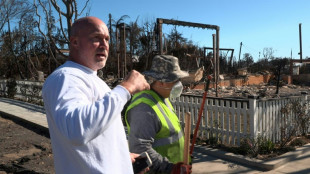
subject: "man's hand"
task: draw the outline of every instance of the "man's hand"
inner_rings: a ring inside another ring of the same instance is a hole
[[[134,153],[130,153],[131,162],[134,163],[136,158],[139,157],[139,154]]]
[[[136,157],[137,159],[140,155],[141,154],[130,153],[131,161],[133,164],[136,160]],[[149,171],[150,170],[148,166],[147,168],[140,172],[139,174],[143,174]]]
[[[179,163],[173,165],[173,169],[171,173],[172,174],[189,174],[193,171],[191,171],[192,167],[191,165],[184,164],[183,162],[179,162]]]
[[[120,85],[124,87],[128,90],[131,95],[132,93],[132,95],[136,93],[144,90],[148,90],[150,89],[150,85],[147,82],[143,75],[138,72],[134,70],[132,70],[124,79],[122,83]]]

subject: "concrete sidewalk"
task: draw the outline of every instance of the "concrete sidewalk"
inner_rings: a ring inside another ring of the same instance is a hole
[[[194,148],[193,170],[193,174],[218,173],[230,174],[237,173],[270,173],[281,174],[279,173],[302,174],[306,174],[310,173],[310,144],[298,149],[296,151],[287,153],[283,155],[278,158],[271,161],[262,161],[251,159],[245,158],[242,156],[213,149],[209,149],[205,147],[198,146]],[[48,129],[44,108],[43,107],[15,100],[4,98],[0,98],[0,115],[4,114],[8,116],[14,117],[16,119],[20,119],[38,126],[44,129]]]

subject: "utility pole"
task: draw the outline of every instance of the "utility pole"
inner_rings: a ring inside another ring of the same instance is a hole
[[[292,58],[292,47],[291,49],[291,60]]]
[[[300,59],[300,63],[302,63],[302,37],[301,26],[301,22],[299,25],[299,33],[300,47],[300,53],[299,51]]]
[[[109,33],[111,38],[112,38],[112,16],[109,12]],[[113,40],[114,39],[110,39],[110,47],[113,48]],[[111,50],[113,49],[110,49],[110,53],[111,55]]]
[[[239,57],[238,66],[240,66],[240,58],[241,54],[242,42],[240,44]]]

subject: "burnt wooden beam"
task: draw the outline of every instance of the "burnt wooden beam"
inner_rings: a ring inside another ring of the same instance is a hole
[[[219,29],[219,26],[215,25],[213,25],[197,23],[182,21],[170,19],[167,19],[157,18],[157,22],[163,24],[163,23],[166,24],[176,25],[183,26],[194,27],[206,29],[212,29],[216,30]]]

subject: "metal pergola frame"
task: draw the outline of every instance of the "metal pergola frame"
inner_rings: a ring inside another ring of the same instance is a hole
[[[212,61],[215,61],[213,62],[215,66],[214,71],[214,76],[216,87],[216,96],[218,96],[217,88],[218,84],[219,74],[219,49],[220,51],[219,44],[219,33],[220,27],[216,25],[205,24],[189,22],[176,20],[170,19],[157,18],[157,31],[158,38],[157,43],[157,47],[159,54],[163,54],[162,31],[162,25],[164,24],[182,26],[195,27],[205,29],[209,29],[216,30],[216,32],[215,37],[213,34],[213,51],[216,58]]]

